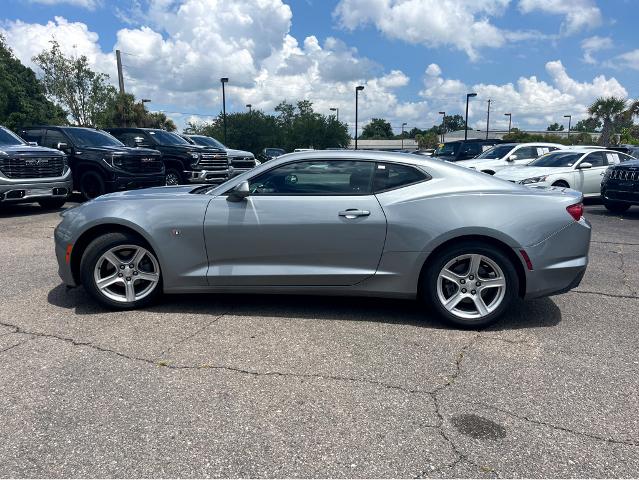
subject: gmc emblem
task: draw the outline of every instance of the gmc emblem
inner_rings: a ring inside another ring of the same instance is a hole
[[[141,162],[144,163],[149,163],[154,161],[154,159],[152,158],[141,158]]]
[[[37,166],[44,165],[48,164],[48,159],[39,159],[35,158],[37,159],[26,159],[24,163],[28,166]]]

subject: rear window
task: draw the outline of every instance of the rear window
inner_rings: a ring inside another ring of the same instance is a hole
[[[374,192],[378,193],[418,183],[429,179],[428,175],[414,167],[400,164],[378,163],[376,166],[374,181]]]

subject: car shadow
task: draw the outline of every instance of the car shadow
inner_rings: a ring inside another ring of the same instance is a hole
[[[590,209],[586,212],[586,216],[591,216],[611,218],[619,218],[633,220],[639,220],[639,206],[632,206],[630,209],[623,213],[615,213],[608,211],[603,205],[602,208],[596,209]]]
[[[419,302],[411,300],[400,300],[371,297],[333,297],[298,295],[218,294],[183,294],[164,296],[159,303],[143,311],[168,314],[187,314],[218,315],[221,310],[236,316],[252,317],[257,316],[288,318],[315,319],[319,321],[346,321],[397,324],[440,329],[455,329],[431,313],[427,308]],[[490,327],[489,331],[513,330],[555,326],[561,322],[561,311],[549,297],[526,302],[517,299],[499,322]],[[70,289],[61,283],[48,293],[48,302],[58,307],[71,310],[78,315],[104,314],[110,312],[91,299],[82,287]]]
[[[47,215],[52,213],[61,212],[78,204],[83,202],[83,200],[79,195],[73,194],[63,207],[55,209],[51,208],[43,208],[37,203],[0,203],[0,218],[13,218],[29,216]]]

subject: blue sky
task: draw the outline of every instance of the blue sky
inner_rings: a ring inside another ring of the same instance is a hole
[[[438,120],[437,110],[460,114],[466,90],[480,93],[471,109],[471,123],[482,124],[486,99],[493,99],[496,114],[511,110],[517,126],[540,129],[570,113],[581,119],[587,105],[599,95],[639,96],[639,37],[635,32],[639,13],[631,0],[364,0],[152,0],[127,1],[87,0],[3,0],[0,28],[18,57],[26,63],[53,36],[70,52],[87,55],[95,68],[115,76],[114,48],[123,49],[127,88],[139,97],[153,98],[152,108],[172,112],[206,114],[219,112],[219,76],[229,76],[229,110],[242,110],[247,102],[270,112],[279,100],[309,98],[320,111],[339,105],[341,119],[353,123],[352,88],[358,83],[366,86],[361,108],[364,119],[378,115],[389,119],[395,127],[404,122],[425,128]],[[170,113],[179,124],[208,117]],[[497,126],[506,121],[495,115]]]

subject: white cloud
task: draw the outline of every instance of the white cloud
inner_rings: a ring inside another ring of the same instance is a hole
[[[535,11],[564,16],[564,20],[562,24],[562,33],[571,34],[586,28],[593,28],[599,26],[602,21],[602,15],[594,0],[520,0],[519,5],[520,10],[524,13],[529,13]]]
[[[91,10],[93,10],[102,4],[102,0],[27,0],[31,3],[35,3],[47,5],[52,5],[67,4],[84,8]]]
[[[639,48],[631,51],[626,52],[617,56],[613,59],[604,63],[604,65],[609,67],[616,68],[629,68],[635,70],[639,70]]]
[[[583,56],[583,62],[590,64],[596,64],[597,62],[593,55],[597,52],[612,48],[613,46],[613,40],[609,37],[592,36],[585,39],[581,42],[581,46],[584,53]]]
[[[546,63],[546,72],[550,78],[550,82],[543,81],[534,76],[518,78],[517,83],[468,85],[459,80],[444,78],[440,75],[432,75],[437,70],[430,65],[424,77],[424,88],[419,94],[436,108],[450,112],[463,112],[465,105],[465,93],[475,92],[479,95],[470,102],[469,123],[477,128],[485,128],[486,100],[493,99],[491,108],[491,126],[506,128],[509,120],[500,113],[512,112],[514,125],[529,128],[545,129],[549,123],[561,121],[564,114],[572,114],[576,121],[587,116],[587,107],[599,96],[613,96],[627,97],[628,91],[614,78],[607,78],[602,75],[593,78],[591,82],[579,82],[570,77],[560,60]]]

